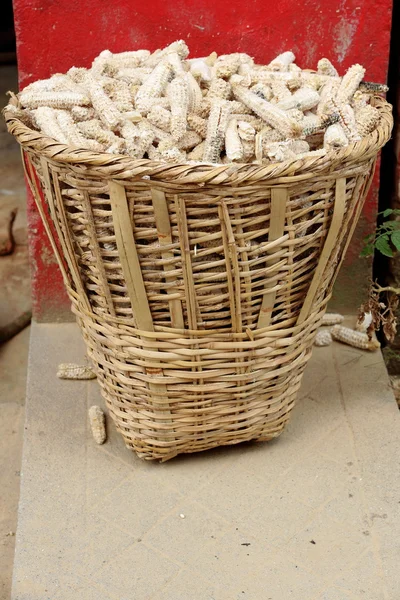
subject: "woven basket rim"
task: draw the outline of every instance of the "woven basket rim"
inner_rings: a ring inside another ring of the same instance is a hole
[[[67,164],[72,168],[89,171],[104,179],[146,179],[203,185],[227,185],[274,180],[274,184],[282,178],[282,183],[287,177],[292,181],[311,178],[327,172],[332,173],[338,168],[352,167],[375,156],[390,138],[393,124],[392,106],[378,94],[371,94],[372,103],[380,111],[380,122],[375,130],[360,141],[351,143],[345,148],[319,156],[313,156],[264,165],[258,165],[251,163],[234,163],[217,165],[208,163],[167,163],[145,159],[134,159],[124,155],[107,153],[75,148],[62,143],[26,126],[10,107],[19,107],[18,97],[13,95],[3,111],[8,131],[13,135],[24,150],[32,151],[57,163]]]

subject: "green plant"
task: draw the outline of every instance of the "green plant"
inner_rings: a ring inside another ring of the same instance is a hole
[[[364,238],[365,245],[361,253],[362,258],[363,257],[373,256],[375,249],[385,256],[389,257],[393,257],[397,251],[400,251],[400,220],[389,219],[384,221],[381,225],[378,226],[375,232],[370,234]],[[383,218],[400,216],[400,209],[391,209],[389,208],[379,213]]]
[[[367,302],[360,307],[359,317],[361,321],[367,313],[372,315],[372,321],[368,333],[372,336],[373,332],[381,329],[388,342],[393,341],[397,330],[397,320],[396,315],[399,303],[400,288],[388,285],[383,287],[375,281],[371,283]],[[400,249],[400,221],[395,218],[400,216],[400,209],[393,209],[389,208],[379,213],[385,220],[376,228],[375,232],[370,234],[364,238],[365,245],[361,253],[362,257],[372,256],[376,250],[386,257],[393,258]]]

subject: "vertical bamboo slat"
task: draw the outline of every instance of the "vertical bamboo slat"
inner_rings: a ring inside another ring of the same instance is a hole
[[[283,236],[285,223],[286,207],[288,196],[288,190],[285,188],[276,187],[271,189],[271,200],[270,223],[268,241],[273,242]],[[263,297],[259,315],[258,323],[257,327],[260,329],[268,326],[270,323],[276,298],[276,291],[266,291]],[[271,261],[271,265],[279,261],[279,259]]]
[[[158,237],[159,242],[162,249],[161,252],[162,259],[166,260],[173,259],[174,255],[171,250],[163,249],[163,246],[167,246],[172,244],[172,237],[171,228],[166,196],[163,191],[152,188],[151,192]],[[184,329],[184,323],[181,299],[171,299],[169,303],[171,322],[172,328]],[[171,281],[171,276],[167,273],[175,268],[169,264],[164,264],[165,277],[166,281]],[[174,288],[170,288],[171,293],[177,290]]]
[[[342,226],[346,205],[346,178],[339,178],[336,182],[334,208],[329,231],[323,248],[309,289],[298,317],[297,323],[300,324],[304,322],[308,316],[312,307],[315,295],[320,281],[336,243]]]

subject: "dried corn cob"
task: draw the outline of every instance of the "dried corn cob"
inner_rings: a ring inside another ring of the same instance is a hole
[[[192,129],[197,133],[198,133],[204,140],[207,134],[207,121],[199,116],[195,114],[188,114],[187,120],[188,126]]]
[[[318,63],[317,70],[319,74],[325,75],[333,77],[337,77],[339,76],[337,70],[327,58],[323,58],[318,61]]]
[[[76,126],[79,132],[88,138],[95,140],[101,144],[109,145],[114,144],[118,144],[122,145],[122,140],[115,135],[112,131],[102,128],[100,120],[92,119],[94,120],[84,121],[79,123],[78,122]]]
[[[167,161],[167,162],[180,163],[184,163],[186,160],[186,153],[181,151],[177,147],[173,147],[160,152],[161,153],[161,158]]]
[[[188,160],[195,161],[202,161],[203,159],[205,145],[205,141],[202,141],[199,145],[194,148],[187,156]]]
[[[61,379],[80,380],[86,380],[95,379],[96,375],[91,368],[87,366],[70,363],[62,363],[58,365],[57,377]]]
[[[243,154],[243,162],[247,162],[254,159],[255,157],[255,140],[250,141],[242,140]]]
[[[243,147],[239,136],[237,119],[231,118],[228,124],[225,135],[225,149],[227,158],[231,161],[243,160]]]
[[[262,99],[248,89],[244,88],[239,85],[232,85],[234,96],[248,106],[255,113],[272,127],[276,129],[285,136],[290,137],[295,137],[301,135],[301,126],[294,120],[287,116],[285,112],[267,101]]]
[[[76,106],[72,107],[71,112],[72,117],[76,122],[88,120],[95,118],[96,114],[95,110],[92,108],[85,107],[81,106]]]
[[[117,127],[118,125],[123,119],[122,115],[113,101],[108,97],[100,83],[91,76],[88,84],[91,101],[94,108],[98,114],[101,121],[111,130]]]
[[[304,154],[309,152],[309,146],[307,142],[302,140],[290,140],[288,141],[272,143],[267,146],[263,145],[263,152],[265,156],[278,162],[294,158],[298,155]]]
[[[47,107],[61,109],[70,109],[75,106],[84,106],[90,104],[90,99],[85,94],[67,91],[65,92],[60,91],[56,92],[50,91],[29,91],[27,92],[23,91],[19,97],[20,102],[23,107],[33,109],[41,107]]]
[[[293,63],[295,59],[295,55],[291,51],[287,51],[283,53],[276,56],[274,60],[270,62],[267,66],[268,69],[273,70],[282,71],[286,71],[291,63]]]
[[[87,138],[80,133],[70,113],[69,112],[60,110],[56,114],[57,121],[61,129],[67,138],[68,143],[79,148],[84,148],[96,151],[104,151],[105,149],[103,145],[95,140]]]
[[[164,108],[160,106],[154,106],[148,114],[147,116],[147,120],[154,125],[167,132],[170,132],[171,126],[171,112]]]
[[[321,326],[332,326],[337,324],[341,324],[344,320],[344,316],[338,313],[325,313],[323,317],[322,316]]]
[[[89,420],[92,433],[94,439],[96,443],[100,445],[104,443],[106,440],[105,415],[99,406],[94,405],[90,407],[89,412]]]
[[[232,114],[239,114],[241,115],[246,114],[253,117],[254,119],[254,116],[251,109],[243,103],[236,100],[231,100],[230,102],[229,100],[230,112]]]
[[[39,129],[46,135],[55,139],[60,142],[64,144],[68,144],[68,139],[62,130],[57,120],[57,115],[56,111],[52,108],[48,107],[40,107],[33,111],[34,120]]]
[[[287,111],[290,109],[296,108],[302,111],[310,110],[310,109],[315,107],[319,103],[320,97],[317,91],[305,86],[295,91],[293,95],[289,93],[290,97],[279,102],[278,102],[277,106],[283,110]]]
[[[147,113],[154,104],[154,98],[159,97],[163,93],[172,74],[172,67],[167,61],[159,63],[140,88],[136,95],[135,102],[137,110],[142,113]]]
[[[250,90],[265,100],[270,101],[273,95],[272,91],[271,86],[261,83],[257,83],[250,87]]]
[[[276,103],[284,102],[292,98],[292,93],[288,88],[285,82],[281,80],[275,80],[277,81],[272,81],[269,87],[271,88],[272,94],[271,102]],[[293,108],[290,105],[289,108]]]
[[[190,72],[186,73],[186,78],[188,90],[188,112],[192,113],[196,113],[200,109],[203,98],[202,92],[200,87],[196,80]]]
[[[192,75],[196,78],[205,82],[211,81],[211,75],[212,77],[211,69],[209,64],[207,64],[206,59],[200,58],[196,59],[189,60],[190,71]]]
[[[218,162],[224,143],[226,130],[228,125],[230,108],[227,102],[217,100],[213,103],[208,122],[203,158],[204,162],[210,162],[214,163]]]
[[[336,148],[337,147],[346,147],[349,143],[345,132],[342,126],[338,123],[331,125],[326,129],[324,136],[324,147]]]
[[[238,121],[237,120],[238,134],[242,140],[249,141],[253,141],[255,137],[256,133],[256,131],[254,127],[249,123],[245,121],[242,120]]]
[[[314,341],[314,345],[319,347],[326,346],[330,345],[332,342],[332,336],[329,330],[323,329],[318,331],[317,332]]]
[[[342,79],[336,95],[336,100],[339,104],[341,103],[346,104],[350,102],[354,94],[358,88],[365,74],[365,68],[358,64],[356,64],[350,67]]]
[[[171,134],[175,140],[179,140],[184,134],[186,130],[188,107],[189,101],[187,80],[182,77],[176,77],[169,85],[167,91],[171,106]]]
[[[367,334],[362,332],[352,330],[352,329],[340,325],[336,325],[332,328],[331,332],[333,339],[344,343],[353,347],[365,350],[374,351],[380,348],[380,343],[375,339],[370,340]]]
[[[221,78],[216,77],[211,80],[209,90],[207,95],[207,99],[211,101],[216,98],[229,99],[231,92],[231,87],[230,83]]]
[[[374,131],[378,123],[380,118],[379,111],[374,107],[370,105],[366,105],[361,108],[355,112],[355,117],[356,127],[359,134],[364,137]]]
[[[186,131],[177,143],[178,149],[183,150],[190,150],[197,146],[201,142],[203,138],[198,134],[194,131]]]

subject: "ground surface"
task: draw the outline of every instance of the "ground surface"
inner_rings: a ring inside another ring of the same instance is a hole
[[[0,600],[9,600],[11,588],[12,568],[13,563],[20,480],[20,468],[22,448],[28,350],[30,327],[27,327],[14,338],[0,347]]]
[[[103,447],[95,445],[88,430],[87,408],[94,403],[102,403],[96,382],[60,381],[56,376],[58,362],[84,361],[83,345],[75,325],[33,325],[30,357],[26,425],[12,600],[198,600],[398,600],[400,581],[398,558],[400,554],[400,482],[397,475],[400,452],[400,418],[380,352],[364,353],[338,344],[315,350],[305,376],[298,403],[286,432],[276,441],[265,444],[248,444],[175,459],[165,464],[140,462],[124,445],[112,424],[108,423],[109,440]]]
[[[12,209],[17,209],[17,215],[13,227],[13,233],[16,245],[14,252],[8,256],[0,256],[0,342],[3,338],[3,334],[23,315],[31,313],[31,301],[30,278],[28,259],[27,232],[26,191],[24,180],[19,146],[6,130],[4,119],[0,116],[0,221],[3,221]],[[16,91],[18,87],[17,78],[17,70],[15,65],[0,66],[0,110],[9,100],[5,93],[9,90]]]

